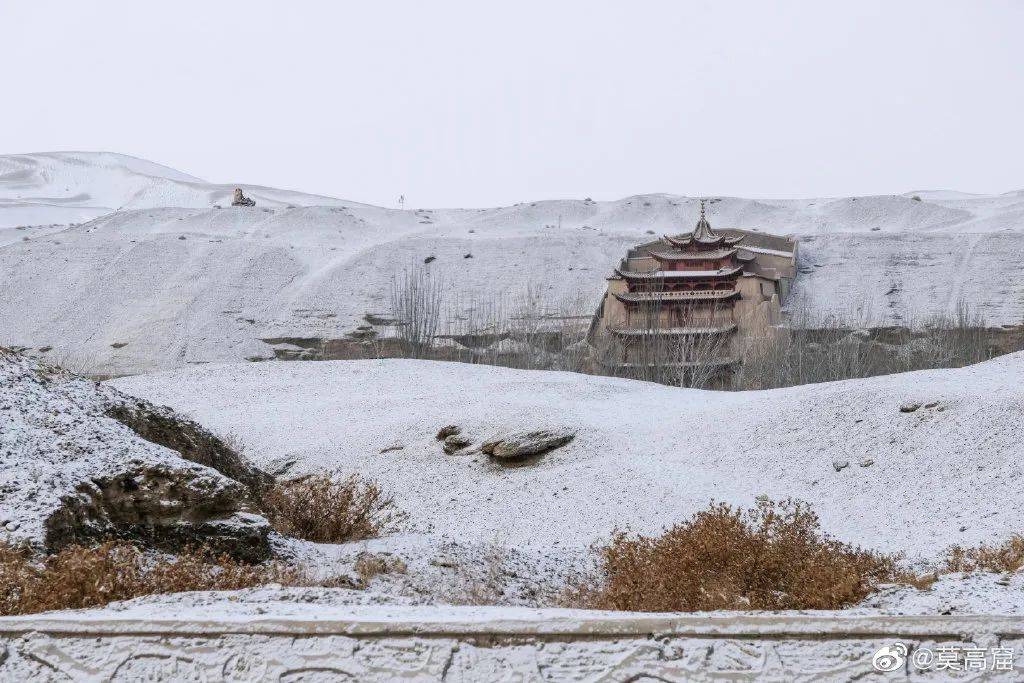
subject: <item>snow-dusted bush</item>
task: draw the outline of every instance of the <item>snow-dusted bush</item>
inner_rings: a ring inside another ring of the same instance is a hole
[[[600,550],[599,574],[579,583],[570,596],[570,602],[591,608],[640,611],[688,611],[730,609],[774,610],[781,609],[839,609],[859,602],[880,583],[900,578],[896,557],[862,550],[829,537],[821,531],[818,519],[805,503],[790,501],[775,503],[764,501],[746,512],[723,503],[713,505],[658,536],[633,536],[619,530]]]
[[[969,549],[955,544],[947,550],[945,560],[945,572],[968,572],[977,571],[1000,572],[1015,572],[1024,567],[1024,536],[1018,535],[1013,536],[1002,544],[996,545],[983,544]]]
[[[377,537],[396,528],[407,516],[398,509],[392,497],[384,492],[375,482],[362,480],[356,474],[338,482],[326,475],[318,475],[276,485],[263,495],[261,507],[274,528],[280,533],[319,543],[340,543]]]
[[[93,547],[71,546],[41,560],[34,557],[28,549],[0,544],[0,615],[25,614],[52,610],[88,608],[146,595],[203,590],[233,590],[271,584],[297,586],[311,584],[302,571],[277,563],[249,564],[202,549],[188,549],[177,555],[154,558],[146,555],[134,546],[123,542],[107,542]]]

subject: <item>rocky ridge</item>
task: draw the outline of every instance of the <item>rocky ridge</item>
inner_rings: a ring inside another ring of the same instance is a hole
[[[133,539],[153,548],[173,549],[190,544],[204,544],[237,557],[255,561],[269,557],[269,523],[255,512],[254,498],[270,478],[250,466],[216,436],[171,411],[5,349],[0,349],[0,540],[53,551],[70,544],[112,537]]]

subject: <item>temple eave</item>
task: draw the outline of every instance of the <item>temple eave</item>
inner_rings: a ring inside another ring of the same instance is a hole
[[[723,367],[733,365],[739,362],[738,358],[729,357],[725,358],[719,358],[696,361],[676,361],[672,362],[658,361],[654,361],[642,363],[628,362],[614,363],[604,362],[600,363],[606,367],[611,367],[624,370],[629,369],[650,368],[654,367],[671,368],[718,367]]]
[[[650,328],[616,327],[607,327],[609,333],[621,337],[668,336],[687,336],[721,334],[725,334],[735,331],[738,327],[734,324],[716,326],[693,326]]]
[[[737,249],[721,249],[721,250],[702,252],[674,252],[652,251],[648,252],[651,257],[659,261],[665,261],[669,262],[693,260],[715,260],[728,258],[737,253]]]
[[[743,270],[743,266],[739,265],[730,268],[713,271],[682,270],[678,271],[658,271],[638,272],[615,269],[615,273],[628,281],[671,280],[676,279],[714,279],[725,278],[737,275]]]
[[[667,235],[663,235],[663,239],[671,245],[675,247],[680,248],[691,246],[703,246],[710,247],[722,245],[722,244],[730,246],[740,243],[745,239],[745,235],[728,236],[721,234],[708,237],[697,236],[693,233],[689,233],[674,237]]]
[[[657,292],[642,292],[612,293],[613,296],[621,302],[626,304],[645,303],[671,304],[726,300],[739,296],[739,290],[730,289],[728,290],[700,290]]]

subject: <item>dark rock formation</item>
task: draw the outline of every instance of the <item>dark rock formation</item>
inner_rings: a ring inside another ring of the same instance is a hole
[[[221,439],[194,422],[177,414],[169,408],[156,406],[146,401],[118,393],[119,402],[107,408],[106,415],[126,426],[143,439],[178,452],[189,461],[212,468],[224,475],[246,485],[254,496],[258,496],[274,479],[250,464]]]
[[[232,206],[239,206],[252,207],[256,205],[255,201],[253,199],[245,197],[241,188],[236,188],[233,195]]]
[[[460,434],[462,430],[458,425],[448,425],[441,428],[437,433],[435,438],[440,441],[444,441],[447,437]]]
[[[471,438],[461,434],[453,434],[448,436],[444,439],[442,447],[445,453],[450,455],[462,450],[472,445],[473,441]]]
[[[19,353],[0,349],[0,498],[0,541],[26,544],[51,552],[73,543],[88,543],[110,538],[130,539],[145,546],[173,552],[185,546],[205,546],[247,562],[270,558],[269,523],[256,513],[260,492],[272,479],[246,463],[242,457],[216,436],[171,411],[125,395],[112,388],[40,363]]]

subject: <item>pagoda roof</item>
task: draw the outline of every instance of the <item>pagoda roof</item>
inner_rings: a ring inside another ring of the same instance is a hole
[[[634,292],[612,293],[618,300],[624,303],[646,303],[651,302],[670,303],[698,301],[708,301],[725,300],[739,295],[739,291],[735,289],[727,290],[700,290],[657,292]]]
[[[724,268],[713,271],[667,271],[659,270],[642,272],[634,271],[626,271],[616,268],[615,273],[627,280],[664,280],[705,278],[726,277],[738,274],[743,270],[743,265],[738,265],[731,268]]]
[[[648,253],[654,258],[660,261],[673,261],[696,260],[718,259],[725,258],[737,253],[737,249],[733,248],[727,249],[722,249],[698,252],[664,251],[649,251]]]
[[[725,245],[730,246],[738,243],[744,239],[742,235],[730,237],[714,232],[711,227],[706,217],[705,202],[702,198],[700,205],[700,217],[693,231],[675,238],[665,235],[664,239],[674,246],[680,248],[689,246],[706,247]]]
[[[723,235],[716,234],[711,238],[706,238],[702,240],[695,237],[695,233],[688,233],[675,237],[664,235],[663,239],[675,247],[682,248],[690,246],[705,247],[710,247],[723,245],[730,246],[737,244],[743,240],[746,236],[740,235],[730,237]]]

